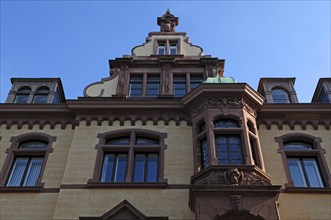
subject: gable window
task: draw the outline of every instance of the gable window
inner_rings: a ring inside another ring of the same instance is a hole
[[[277,89],[272,89],[271,92],[272,97],[273,101],[273,103],[290,103],[290,100],[289,95],[287,91],[283,89],[275,88]]]
[[[178,54],[177,51],[177,47],[178,49],[177,43],[170,43],[169,48],[169,53],[170,55],[174,55]]]
[[[31,133],[12,138],[12,146],[8,149],[8,153],[3,170],[1,172],[1,179],[5,181],[0,182],[2,186],[13,187],[29,187],[42,186],[41,181],[42,173],[49,153],[52,152],[52,148],[50,148],[52,142],[55,141],[55,138],[44,134],[38,133]]]
[[[280,146],[278,152],[282,154],[284,162],[285,169],[289,179],[289,186],[298,187],[311,188],[315,188],[330,187],[330,174],[327,167],[325,159],[323,155],[325,152],[320,146],[321,139],[305,134],[289,134],[276,138],[276,140]]]
[[[157,54],[160,55],[165,55],[166,53],[166,43],[165,43],[161,42],[163,43],[158,43]]]
[[[163,175],[164,151],[165,147],[164,140],[166,134],[143,130],[125,130],[112,132],[99,135],[100,139],[100,144],[97,146],[98,150],[98,157],[101,159],[96,161],[96,167],[99,167],[98,163],[102,163],[102,169],[96,171],[93,178],[88,182],[93,183],[122,183],[126,182],[139,183],[151,183],[164,182]]]
[[[172,40],[166,39],[164,40],[156,41],[156,49],[155,53],[158,55],[175,55],[179,54],[179,41],[177,40]]]
[[[33,100],[33,103],[47,103],[49,91],[49,89],[45,87],[41,88],[39,88],[35,93]]]
[[[31,92],[31,89],[28,87],[23,87],[25,88],[21,88],[17,93],[14,99],[13,103],[28,103],[29,96]]]

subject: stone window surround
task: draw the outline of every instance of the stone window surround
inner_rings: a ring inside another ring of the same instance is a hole
[[[38,132],[32,132],[12,137],[10,141],[12,142],[11,147],[6,150],[7,156],[0,174],[1,179],[0,180],[0,188],[20,191],[25,190],[29,191],[40,190],[44,188],[44,184],[45,183],[41,182],[43,175],[47,162],[49,153],[53,153],[52,143],[57,140],[55,136],[51,136],[47,134]],[[35,186],[30,186],[6,187],[6,183],[9,177],[14,161],[17,156],[23,157],[26,156],[43,156],[44,160],[40,174]],[[48,144],[46,149],[36,150],[38,149],[19,149],[20,143],[30,140],[39,140],[47,142]]]
[[[321,146],[322,139],[320,137],[316,137],[308,134],[298,133],[291,133],[287,134],[277,137],[275,137],[275,141],[279,144],[279,148],[277,151],[281,154],[285,170],[286,175],[289,182],[284,184],[285,188],[290,192],[305,191],[311,191],[316,189],[316,191],[320,191],[324,189],[328,192],[331,186],[331,178],[327,163],[323,154],[327,153]],[[288,165],[287,156],[296,156],[303,157],[301,156],[315,157],[320,170],[321,177],[325,186],[324,188],[301,187],[294,187]],[[284,143],[291,141],[296,141],[298,140],[303,141],[312,144],[313,149],[306,152],[301,150],[286,150],[284,147]]]
[[[38,90],[42,89],[46,89],[46,87],[49,91],[48,92],[48,96],[51,95],[55,96],[55,92],[52,92],[49,87],[44,85],[36,86],[23,85],[15,92],[15,90],[13,93],[14,97],[12,101],[13,102],[15,100],[16,96],[20,91],[23,88],[29,88],[30,90],[29,97],[26,103],[33,103],[35,95],[39,94],[38,93]],[[50,101],[50,97],[48,97],[48,99],[47,103],[51,103]],[[23,104],[25,103],[21,103],[19,104]],[[39,103],[35,103],[33,104],[37,104]]]
[[[167,180],[164,177],[164,150],[168,147],[165,143],[166,133],[160,133],[155,131],[140,129],[122,129],[98,134],[99,142],[95,147],[97,151],[96,161],[93,176],[93,178],[88,180],[88,187],[99,187],[103,188],[114,187],[124,187],[122,186],[130,187],[143,186],[159,187],[167,184]],[[159,139],[158,149],[139,146],[139,152],[158,152],[159,157],[158,162],[158,182],[154,183],[143,182],[136,183],[132,181],[133,172],[134,164],[134,144],[131,140],[136,138],[137,134],[146,137],[154,138]],[[101,182],[100,179],[102,172],[104,156],[105,152],[117,152],[118,148],[113,150],[106,146],[106,141],[110,138],[114,138],[119,137],[125,135],[130,135],[130,145],[124,145],[128,152],[126,179],[125,183],[115,182]]]

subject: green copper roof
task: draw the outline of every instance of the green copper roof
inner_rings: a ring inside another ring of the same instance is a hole
[[[215,77],[208,77],[207,80],[203,81],[203,83],[237,83],[235,79],[231,77],[221,77],[217,76]]]

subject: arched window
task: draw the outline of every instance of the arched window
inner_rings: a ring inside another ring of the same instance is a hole
[[[47,103],[49,91],[49,88],[45,87],[42,87],[38,89],[35,94],[33,99],[33,103]]]
[[[100,182],[105,183],[122,183],[126,182],[143,183],[151,183],[164,182],[163,175],[164,153],[165,146],[164,139],[167,134],[143,130],[126,130],[110,132],[99,135],[100,143],[97,147],[98,149],[98,157],[96,163],[96,168],[103,167],[100,170],[96,169],[93,179],[88,182],[92,183]]]
[[[273,101],[273,103],[289,103],[291,102],[287,91],[283,89],[277,88],[276,89],[272,89],[271,92],[272,97]]]
[[[24,87],[20,89],[17,93],[14,99],[13,103],[27,103],[28,101],[29,96],[31,92],[31,89],[28,87]]]
[[[278,151],[281,153],[284,161],[286,171],[290,182],[290,186],[297,187],[304,187],[315,188],[328,187],[330,184],[330,173],[327,166],[325,159],[323,155],[325,152],[320,145],[321,139],[305,134],[288,134],[274,139],[279,143],[280,147]]]
[[[48,155],[52,150],[51,145],[55,138],[45,134],[39,133],[29,133],[12,138],[12,146],[8,149],[8,153],[3,170],[1,172],[1,177],[2,181],[0,182],[2,186],[13,187],[29,187],[42,186],[41,182],[42,172],[43,172]]]
[[[239,129],[239,124],[236,120],[230,119],[221,119],[214,121],[215,142],[217,163],[221,165],[236,164],[243,164],[243,159],[241,142],[240,131],[236,130],[230,131],[226,131],[229,129]]]

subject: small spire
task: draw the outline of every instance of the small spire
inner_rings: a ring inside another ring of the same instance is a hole
[[[171,14],[169,9],[167,9],[166,13],[160,17],[157,18],[157,23],[160,27],[160,32],[174,32],[175,30],[175,28],[178,24],[178,17],[176,17],[172,14]]]

